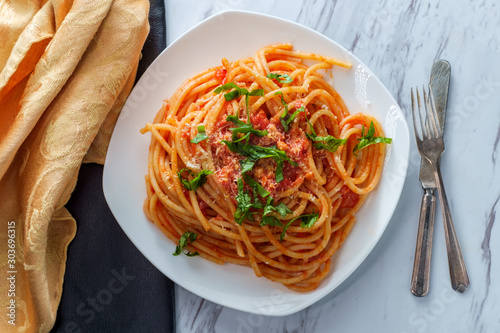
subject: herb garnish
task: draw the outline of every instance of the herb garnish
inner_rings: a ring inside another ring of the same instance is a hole
[[[284,179],[283,172],[283,165],[286,160],[293,166],[298,166],[298,164],[290,159],[285,152],[280,150],[275,146],[267,147],[263,147],[241,142],[230,142],[226,140],[222,140],[223,143],[227,145],[230,150],[248,158],[240,162],[241,169],[242,173],[250,171],[257,160],[265,158],[272,158],[277,163],[276,174],[276,182],[279,183]]]
[[[347,139],[336,138],[330,135],[322,137],[317,136],[313,126],[307,118],[307,115],[306,118],[311,130],[311,134],[306,133],[307,138],[314,142],[313,146],[319,150],[323,149],[331,152],[335,152],[339,146],[347,144]]]
[[[183,251],[184,247],[188,244],[188,240],[191,245],[196,239],[197,238],[197,234],[192,232],[187,231],[180,237],[179,242],[177,247],[176,245],[176,249],[173,255],[176,256],[180,255],[182,253],[190,257],[197,256],[200,254],[197,252],[192,253],[188,251],[187,253]]]
[[[274,79],[281,83],[290,83],[294,80],[287,74],[271,73],[269,73],[268,75],[267,73],[267,78]]]
[[[355,154],[355,152],[364,148],[372,144],[381,143],[385,143],[389,144],[393,141],[392,140],[391,138],[381,137],[374,137],[375,132],[374,125],[373,121],[371,121],[370,126],[365,136],[365,128],[363,124],[361,138],[358,139],[358,144],[354,147],[353,151]]]
[[[244,95],[245,99],[247,114],[247,122],[240,121],[239,117],[231,115],[227,116],[226,120],[231,122],[237,127],[229,129],[232,133],[232,141],[222,140],[221,142],[227,145],[230,150],[248,158],[240,162],[242,174],[251,170],[257,160],[264,158],[273,158],[277,164],[276,175],[276,182],[281,182],[284,178],[282,169],[284,161],[290,162],[294,166],[299,165],[288,158],[285,152],[280,150],[275,147],[262,147],[249,144],[250,133],[260,137],[268,134],[267,130],[255,130],[250,120],[250,114],[248,110],[248,96],[263,96],[264,92],[263,89],[256,89],[249,92],[247,89],[239,88],[235,83],[231,82],[215,88],[214,93],[222,93],[220,92],[232,90],[224,95],[227,102]],[[290,123],[300,111],[296,111],[292,117],[286,119],[285,123],[288,119]],[[238,136],[238,133],[245,134],[241,137]]]
[[[247,173],[243,172],[242,174],[243,180],[253,189],[254,195],[255,193],[257,194],[264,198],[270,195],[270,193],[260,184],[255,180],[248,175]]]
[[[301,224],[299,225],[303,228],[310,228],[316,223],[319,218],[319,213],[312,213],[314,214],[302,215],[298,217],[301,219]]]
[[[268,147],[263,147],[249,144],[249,135],[252,134],[262,137],[268,134],[268,132],[254,129],[250,121],[246,123],[240,120],[235,116],[230,115],[225,119],[232,122],[238,127],[229,129],[232,131],[232,141],[222,140],[221,142],[225,144],[233,152],[241,155],[247,157],[247,159],[240,161],[241,170],[242,174],[251,170],[257,160],[264,158],[273,158],[277,164],[276,175],[276,182],[281,182],[284,178],[282,170],[284,161],[287,161],[294,166],[299,165],[290,159],[285,152],[278,149],[274,146]],[[244,133],[245,135],[239,138],[237,133]]]
[[[263,216],[261,221],[260,226],[275,226],[275,227],[279,226],[283,226],[279,219],[273,216]]]
[[[204,125],[200,125],[196,128],[198,129],[198,134],[189,142],[193,143],[197,143],[196,144],[208,138],[208,137],[205,130],[205,126]]]
[[[273,212],[277,212],[283,217],[293,212],[282,202],[275,206],[274,205],[274,200],[266,189],[255,180],[243,172],[243,180],[253,189],[253,199],[248,190],[244,190],[244,185],[242,179],[238,179],[237,183],[238,187],[238,194],[236,197],[237,205],[237,209],[234,215],[235,222],[241,225],[244,220],[247,219],[253,221],[252,215],[262,213],[262,218],[260,226],[270,225],[268,226],[282,226],[282,224],[276,217],[269,215]],[[266,198],[266,202],[264,206],[257,195],[261,196],[263,199]],[[259,210],[257,211],[250,211],[250,209]]]
[[[276,146],[264,147],[249,144],[250,134],[262,137],[269,133],[265,130],[256,130],[250,120],[250,113],[248,109],[248,102],[249,96],[264,96],[264,89],[256,89],[249,92],[247,89],[241,88],[232,82],[223,85],[214,90],[214,93],[218,94],[224,91],[231,91],[223,95],[225,100],[229,101],[244,95],[247,115],[247,122],[241,121],[238,116],[228,115],[226,121],[232,122],[236,127],[229,129],[232,133],[232,141],[221,140],[232,152],[239,154],[247,158],[240,161],[242,178],[237,180],[238,193],[236,197],[237,204],[237,208],[234,216],[235,222],[241,225],[243,221],[247,219],[253,221],[252,215],[260,213],[256,210],[263,210],[261,225],[282,226],[281,222],[275,217],[268,214],[276,211],[283,217],[292,212],[285,204],[281,203],[276,206],[273,205],[273,200],[268,191],[259,183],[247,174],[253,167],[256,161],[263,158],[272,158],[277,164],[275,182],[280,182],[284,180],[283,169],[283,165],[286,160],[293,166],[298,166],[298,164],[290,159],[284,151],[279,150]],[[281,82],[287,81],[292,82],[291,78],[287,75],[276,74],[276,78]],[[301,110],[295,112],[293,116],[285,118],[285,124],[290,124]],[[253,191],[253,197],[244,187],[243,181],[251,187]],[[265,206],[258,197],[259,196],[263,199],[267,198]],[[287,113],[288,111],[286,103],[284,103]],[[243,134],[240,138],[239,133]]]
[[[232,142],[237,142],[249,139],[249,134],[253,134],[257,136],[262,137],[268,134],[268,130],[258,130],[254,129],[253,125],[250,121],[246,122],[246,123],[238,119],[238,117],[231,115],[227,116],[226,121],[231,121],[237,127],[229,129],[232,133]],[[244,133],[245,135],[238,139],[238,133]]]
[[[236,197],[237,205],[237,209],[234,215],[235,222],[240,225],[247,219],[254,222],[253,215],[262,213],[262,218],[259,226],[279,226],[284,227],[280,236],[280,241],[282,242],[285,236],[286,231],[291,224],[291,223],[300,218],[302,228],[310,228],[319,220],[319,213],[301,215],[291,220],[284,226],[279,219],[274,216],[270,215],[273,212],[277,212],[283,217],[293,213],[286,205],[282,202],[275,206],[274,201],[269,192],[256,181],[245,173],[243,173],[243,179],[239,178],[237,182],[238,190],[238,194]],[[248,190],[244,190],[243,180],[248,184],[253,190],[253,199]],[[258,195],[267,200],[264,206],[258,198]]]
[[[319,215],[318,213],[314,213],[312,214],[302,215],[295,218],[289,221],[284,227],[281,234],[280,239],[281,243],[284,239],[284,237],[287,229],[291,224],[293,222],[298,219],[302,220],[300,226],[303,228],[309,228],[313,226],[317,221],[319,219]]]
[[[288,112],[289,111],[288,106],[284,99],[283,94],[281,91],[277,91],[274,95],[278,95],[279,94],[281,98],[281,101],[284,106],[285,111],[281,114],[280,119],[280,121],[286,133],[288,131],[289,127],[289,126],[294,120],[299,113],[305,111],[305,108],[303,107],[298,108],[292,115],[289,115]]]
[[[317,149],[320,150],[322,149],[327,150],[331,152],[335,152],[341,145],[345,145],[347,141],[347,139],[340,139],[330,135],[322,137],[306,133],[306,135],[311,141],[316,142],[312,145]]]
[[[278,205],[274,206],[274,198],[268,197],[263,211],[262,218],[260,226],[270,225],[268,226],[282,226],[282,224],[276,217],[268,215],[274,211],[279,213],[283,217],[289,214],[294,213],[281,201]]]
[[[275,206],[274,205],[274,200],[264,188],[253,179],[246,174],[243,174],[243,178],[248,185],[253,188],[254,197],[251,196],[248,190],[244,190],[244,185],[241,178],[237,180],[238,190],[238,194],[236,197],[237,205],[237,209],[234,215],[235,221],[240,225],[247,219],[254,222],[252,215],[261,213],[258,211],[250,211],[251,209],[258,210],[263,209],[260,226],[283,226],[279,219],[269,214],[276,212],[284,217],[293,212],[282,202]],[[319,220],[319,213],[314,213],[310,214],[301,215],[289,221],[283,228],[280,238],[281,243],[284,239],[287,228],[296,220],[301,219],[301,228],[310,228]],[[263,198],[267,197],[265,206],[258,198],[257,193]]]
[[[214,93],[218,94],[224,91],[235,89],[225,94],[224,95],[226,101],[230,101],[237,98],[241,96],[245,96],[245,102],[248,120],[250,119],[250,115],[248,109],[248,102],[249,96],[264,96],[264,89],[255,89],[249,92],[247,89],[238,87],[235,83],[231,82],[218,87],[214,91]]]
[[[207,179],[207,175],[212,174],[213,174],[213,171],[207,170],[201,170],[200,174],[193,173],[190,169],[184,168],[177,172],[180,181],[186,190],[191,191],[195,191],[204,184],[206,183]],[[191,176],[195,177],[191,180],[184,179],[181,174],[185,171],[188,171]]]
[[[248,190],[244,190],[244,186],[241,178],[237,180],[238,194],[235,198],[237,202],[237,207],[236,211],[234,215],[235,222],[241,225],[243,221],[247,219],[253,221],[252,215],[259,213],[257,212],[251,212],[250,209],[262,209],[263,207],[262,203],[257,198],[254,191],[254,198],[252,201],[252,197],[249,193]]]

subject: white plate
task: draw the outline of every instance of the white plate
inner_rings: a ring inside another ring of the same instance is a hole
[[[288,21],[260,14],[237,11],[219,13],[200,23],[169,46],[152,64],[138,82],[127,101],[117,122],[109,147],[104,169],[103,184],[105,197],[113,214],[127,235],[148,260],[175,283],[208,300],[225,306],[252,313],[279,316],[294,313],[314,303],[329,293],[353,273],[371,251],[380,238],[391,218],[400,197],[407,171],[409,152],[409,135],[405,119],[395,100],[374,74],[352,54],[326,37],[310,29]],[[187,78],[207,68],[221,64],[221,58],[226,57],[229,61],[253,55],[256,50],[270,44],[283,42],[292,43],[295,49],[336,57],[352,63],[352,69],[334,68],[332,84],[340,94],[352,113],[365,112],[374,115],[382,124],[387,136],[393,138],[386,160],[384,172],[380,183],[357,215],[357,222],[348,238],[333,258],[332,270],[317,290],[307,293],[297,293],[264,278],[256,278],[251,268],[228,264],[222,266],[214,264],[199,257],[172,256],[175,246],[145,217],[142,207],[146,196],[144,176],[147,172],[147,164],[150,135],[142,135],[138,132],[147,122],[151,122],[165,99],[170,97],[179,85]]]

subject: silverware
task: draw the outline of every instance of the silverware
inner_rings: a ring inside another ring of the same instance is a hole
[[[465,292],[469,286],[469,279],[456,233],[454,227],[440,170],[440,159],[444,149],[443,132],[441,128],[435,106],[432,90],[429,84],[429,93],[428,95],[423,87],[423,96],[424,102],[422,107],[418,89],[416,89],[417,101],[416,105],[412,88],[411,90],[412,102],[412,110],[414,127],[417,146],[421,156],[427,159],[431,164],[437,184],[443,218],[451,282],[453,289],[459,292]]]
[[[429,287],[432,245],[436,202],[435,191],[437,186],[431,164],[425,158],[421,158],[420,171],[419,177],[424,191],[422,198],[416,246],[413,270],[411,284],[411,292],[416,296],[422,297],[428,293]],[[445,120],[451,68],[450,64],[444,60],[438,60],[433,64],[430,79],[430,85],[432,88],[436,109],[441,126],[441,130],[444,131]]]

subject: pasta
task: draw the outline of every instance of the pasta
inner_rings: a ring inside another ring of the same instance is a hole
[[[265,277],[296,291],[305,292],[316,289],[331,269],[331,258],[347,237],[355,221],[355,214],[363,204],[369,192],[373,191],[380,179],[385,153],[385,143],[390,143],[377,120],[365,113],[350,114],[341,97],[323,78],[321,72],[335,65],[350,68],[350,64],[326,56],[297,51],[289,44],[278,44],[265,47],[257,51],[254,56],[231,62],[223,58],[221,66],[210,68],[186,80],[169,99],[165,100],[153,123],[148,123],[140,132],[152,134],[149,152],[148,173],[146,177],[147,197],[144,203],[145,214],[170,240],[179,244],[177,254],[183,248],[217,264],[229,263],[251,267],[257,277]]]

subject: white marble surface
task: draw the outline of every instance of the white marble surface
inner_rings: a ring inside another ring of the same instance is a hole
[[[362,60],[383,82],[401,106],[411,127],[410,103],[410,87],[427,83],[433,61],[439,58],[447,59],[453,65],[445,137],[446,150],[442,160],[442,169],[457,233],[461,243],[471,282],[471,288],[464,294],[455,293],[450,286],[442,220],[439,212],[436,220],[431,275],[431,291],[426,297],[416,298],[409,292],[420,202],[422,191],[418,179],[419,155],[412,137],[410,164],[402,196],[392,220],[377,246],[361,266],[338,288],[319,302],[300,312],[286,317],[266,317],[233,310],[207,301],[181,288],[176,287],[176,312],[177,332],[481,332],[500,332],[500,234],[495,222],[500,196],[500,163],[496,163],[500,150],[500,10],[498,0],[472,2],[447,0],[429,1],[389,0],[365,1],[359,0],[345,1],[227,0],[223,1],[167,0],[167,44],[171,42],[200,21],[223,10],[236,9],[265,13],[294,21],[318,31],[342,45]]]

